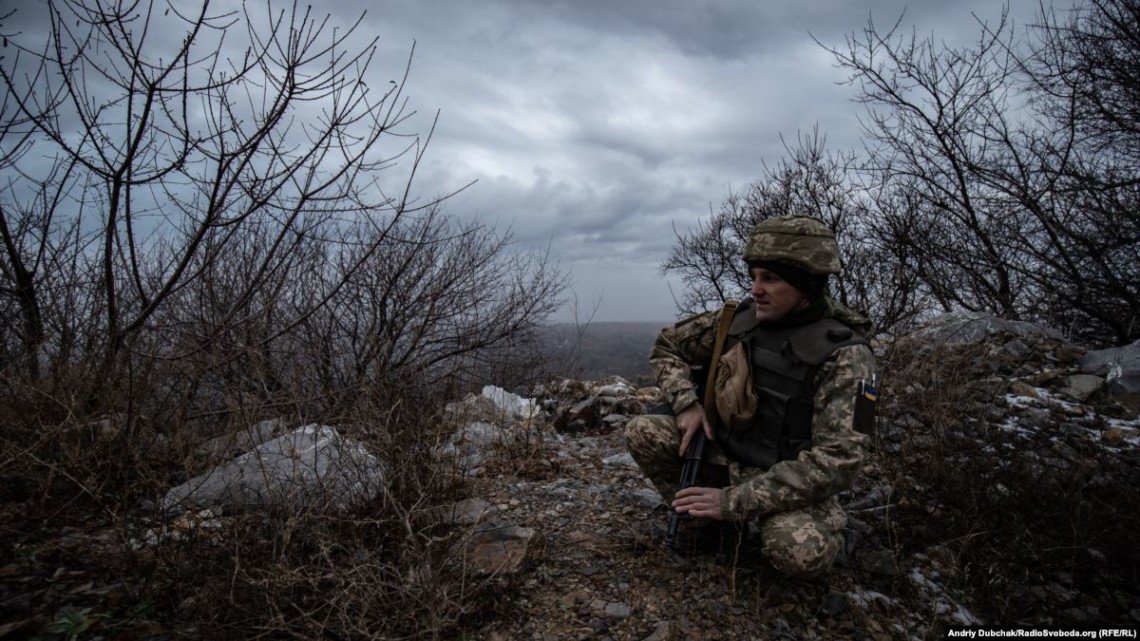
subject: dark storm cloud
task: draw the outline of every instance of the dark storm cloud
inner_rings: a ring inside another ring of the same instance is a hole
[[[378,90],[400,79],[414,41],[415,55],[404,95],[417,113],[403,129],[427,133],[437,109],[440,121],[417,178],[418,191],[430,196],[474,184],[447,203],[449,213],[511,229],[521,248],[551,248],[565,267],[573,269],[578,297],[588,304],[606,292],[596,320],[666,320],[673,315],[669,285],[657,271],[676,237],[713,211],[730,191],[743,189],[783,156],[781,135],[790,140],[818,126],[834,150],[858,145],[858,110],[831,56],[812,40],[839,47],[847,33],[862,31],[871,15],[879,26],[892,24],[906,9],[904,26],[953,44],[969,44],[979,31],[971,11],[992,22],[1000,15],[1000,5],[994,1],[800,0],[792,2],[688,0],[367,0],[344,0],[319,6],[344,25],[366,10],[359,40],[378,38],[379,50],[365,81]],[[1033,15],[1037,0],[1018,0],[1013,11],[1022,25]],[[240,8],[238,0],[228,0],[217,9]],[[15,6],[15,0],[0,0],[0,6]]]
[[[969,44],[979,31],[976,16],[993,23],[1000,14],[1000,5],[980,0],[970,3],[879,1],[711,2],[509,0],[472,6],[429,0],[399,14],[380,13],[404,26],[387,30],[417,41],[417,67],[411,84],[421,103],[441,107],[442,117],[432,168],[437,179],[453,185],[474,177],[480,182],[451,203],[453,212],[509,222],[520,242],[537,245],[549,243],[574,271],[581,298],[592,299],[590,292],[622,290],[624,295],[604,301],[599,318],[666,318],[672,314],[668,285],[656,270],[676,237],[718,206],[730,189],[743,189],[784,154],[780,135],[794,143],[796,135],[818,127],[833,150],[858,146],[857,107],[831,56],[812,39],[840,48],[847,34],[861,31],[872,17],[878,26],[891,25],[906,11],[902,26],[955,45]],[[1024,0],[1013,11],[1022,24],[1032,16],[1036,3]]]
[[[668,38],[686,55],[726,58],[746,58],[758,51],[775,50],[784,45],[797,45],[808,32],[827,42],[862,28],[872,16],[879,25],[891,24],[905,13],[906,22],[953,30],[973,27],[971,10],[978,6],[983,8],[982,16],[991,16],[998,3],[953,3],[940,0],[877,0],[873,2],[852,2],[848,0],[819,0],[794,2],[720,1],[664,2],[656,0],[508,0],[508,4],[529,10],[540,7],[561,19],[579,24],[588,31],[633,34],[655,31]]]

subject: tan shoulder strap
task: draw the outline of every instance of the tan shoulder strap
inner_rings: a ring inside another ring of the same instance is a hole
[[[705,396],[703,404],[706,414],[711,422],[717,414],[716,409],[715,388],[716,378],[719,361],[729,329],[732,323],[738,304],[736,300],[727,300],[722,310],[705,387]]]

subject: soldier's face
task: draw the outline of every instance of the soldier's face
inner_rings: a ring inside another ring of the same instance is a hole
[[[751,293],[753,298],[756,319],[760,322],[770,322],[778,320],[789,313],[805,308],[811,303],[804,294],[773,272],[759,267],[753,267],[751,271],[753,278]]]

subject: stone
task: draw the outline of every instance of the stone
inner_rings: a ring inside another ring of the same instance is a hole
[[[642,641],[674,641],[676,638],[675,628],[672,621],[661,621],[656,626],[651,634]]]
[[[589,592],[583,589],[579,589],[563,595],[560,600],[563,605],[568,609],[580,606],[590,601],[590,596]]]
[[[624,619],[630,616],[632,612],[630,606],[620,603],[608,603],[604,609],[604,614],[609,617],[619,619]]]
[[[507,415],[519,421],[528,421],[538,415],[538,405],[535,399],[524,399],[497,386],[487,385],[482,390],[482,395],[490,400],[502,411]]]
[[[638,465],[631,455],[627,452],[610,455],[603,459],[603,465],[609,467],[616,467],[630,469],[638,469]]]
[[[597,617],[593,617],[587,622],[587,626],[595,633],[604,633],[609,631],[609,625]]]
[[[516,526],[509,526],[486,529],[475,533],[468,542],[467,559],[476,571],[483,574],[505,573],[509,574],[517,572],[526,558],[530,542],[536,532],[531,528]]]
[[[445,406],[442,417],[443,421],[448,425],[460,426],[476,422],[496,424],[500,422],[504,417],[502,412],[490,398],[481,395],[469,394],[463,400],[450,403]]]
[[[1009,385],[1009,392],[1017,396],[1033,398],[1039,398],[1039,393],[1034,387],[1023,381],[1015,381]]]
[[[453,457],[459,470],[463,473],[469,475],[486,462],[492,455],[494,449],[513,440],[517,432],[492,423],[474,422],[453,434],[441,450],[444,455]]]
[[[859,564],[864,570],[874,574],[889,576],[893,576],[898,574],[898,570],[894,555],[890,550],[882,549],[864,551],[858,558]]]
[[[1063,375],[1065,370],[1054,368],[1048,368],[1032,375],[1030,379],[1032,384],[1036,386],[1041,386],[1051,382]]]
[[[590,605],[592,611],[613,619],[624,619],[629,617],[632,612],[630,606],[620,603],[603,601],[599,599],[595,599]]]
[[[597,392],[597,396],[612,397],[623,397],[631,395],[634,391],[632,387],[627,384],[621,383],[602,386]]]
[[[471,497],[451,504],[435,507],[424,511],[417,517],[417,521],[426,525],[444,524],[451,525],[475,525],[483,521],[491,514],[497,510],[496,506],[484,499],[476,497]]]
[[[1024,359],[1032,354],[1033,350],[1025,342],[1020,339],[1014,339],[1004,344],[1002,348],[1004,351],[1015,359],[1020,360]]]
[[[1111,428],[1102,432],[1102,438],[1105,443],[1114,446],[1120,445],[1124,440],[1124,434],[1120,429]]]
[[[484,516],[494,509],[490,502],[477,497],[473,497],[457,502],[452,509],[452,517],[451,522],[458,524],[475,524],[482,520]]]
[[[1078,346],[1065,344],[1058,347],[1054,350],[1054,355],[1058,362],[1065,364],[1077,363],[1086,353],[1085,349]]]
[[[1104,387],[1105,383],[1104,379],[1098,376],[1087,374],[1074,374],[1066,377],[1062,379],[1061,386],[1058,391],[1062,394],[1078,401],[1084,402]]]
[[[635,506],[652,510],[665,503],[659,493],[655,489],[649,488],[640,488],[623,494],[623,500]]]
[[[1088,351],[1078,365],[1083,373],[1104,377],[1108,393],[1113,396],[1130,395],[1140,393],[1140,340],[1127,346]]]
[[[1044,337],[1061,341],[1064,337],[1054,329],[1031,322],[1007,320],[985,312],[954,312],[937,316],[912,335],[949,344],[977,344],[996,334],[1009,334],[1023,338]]]
[[[228,462],[171,489],[161,502],[161,509],[173,513],[213,506],[244,508],[264,506],[288,506],[298,508],[343,510],[375,498],[385,483],[386,467],[360,443],[344,437],[333,427],[310,424],[268,441]]]
[[[599,411],[600,399],[596,396],[592,396],[584,400],[578,402],[558,416],[554,423],[555,429],[560,432],[571,433],[578,433],[588,430],[592,430],[601,427],[601,420]]]

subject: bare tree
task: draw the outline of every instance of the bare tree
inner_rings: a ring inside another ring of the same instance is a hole
[[[1022,56],[1025,75],[1040,121],[1049,125],[1032,138],[1032,156],[1049,181],[1045,198],[1025,198],[1025,205],[1038,220],[1043,233],[1036,255],[1046,268],[1041,275],[1052,296],[1046,304],[1058,320],[1089,341],[1109,339],[1122,344],[1140,337],[1140,92],[1140,73],[1135,62],[1140,52],[1140,3],[1135,0],[1091,0],[1061,18],[1052,10],[1043,13],[1027,55]]]
[[[831,294],[842,303],[870,313],[878,328],[885,331],[914,317],[920,294],[908,272],[897,263],[895,255],[879,244],[872,232],[871,201],[853,171],[853,157],[828,153],[824,137],[817,131],[798,137],[796,148],[785,147],[789,155],[741,194],[730,193],[717,211],[691,231],[677,234],[677,242],[661,270],[679,274],[687,287],[677,305],[682,314],[698,313],[722,304],[725,299],[745,296],[752,280],[741,256],[752,227],[771,216],[808,213],[821,218],[838,236],[844,272],[831,280]]]
[[[1049,12],[1027,32],[1026,41],[1018,40],[1004,15],[996,25],[981,24],[975,46],[953,49],[893,28],[880,32],[872,21],[861,35],[850,36],[844,49],[830,49],[858,90],[857,100],[869,105],[864,126],[869,176],[888,201],[906,206],[879,209],[880,227],[890,233],[879,236],[899,254],[906,254],[926,289],[944,309],[964,308],[1053,323],[1090,343],[1135,340],[1140,301],[1136,207],[1136,163],[1128,113],[1136,110],[1134,79],[1136,4],[1133,0],[1097,0],[1061,22]]]
[[[858,87],[857,100],[868,105],[863,133],[869,156],[868,170],[876,181],[907,193],[901,198],[914,203],[922,214],[921,225],[909,238],[922,246],[914,254],[924,281],[942,306],[991,311],[1016,318],[1025,310],[1026,283],[1013,244],[1020,230],[1016,220],[1011,220],[1002,196],[979,177],[979,169],[990,164],[1000,141],[1011,137],[1007,113],[1009,77],[1016,65],[1009,56],[1003,17],[1003,24],[982,38],[975,49],[940,49],[933,40],[898,33],[898,25],[882,34],[872,21],[860,36],[849,37],[846,50],[831,49],[840,65],[851,72],[851,82]],[[888,210],[881,213],[889,218],[897,213]]]
[[[513,258],[506,237],[475,227],[456,228],[439,206],[445,197],[417,198],[413,181],[431,135],[409,131],[411,112],[403,92],[412,58],[395,79],[376,87],[366,81],[377,42],[360,38],[359,21],[342,30],[302,6],[243,5],[239,11],[218,10],[208,1],[191,9],[175,3],[116,0],[47,0],[45,33],[19,34],[1,65],[0,137],[6,187],[0,199],[0,307],[17,312],[4,326],[6,370],[34,383],[42,377],[41,363],[89,377],[95,406],[110,405],[133,357],[214,364],[211,376],[248,379],[254,361],[267,367],[258,384],[264,389],[283,384],[282,352],[294,355],[302,336],[326,340],[324,357],[344,385],[359,384],[360,371],[409,366],[434,346],[437,362],[477,352],[538,321],[549,311],[563,281],[544,261]],[[480,291],[455,306],[444,283],[448,277]],[[342,359],[355,340],[373,346],[348,359],[358,371],[346,379]],[[367,289],[377,292],[370,308],[348,306]]]

